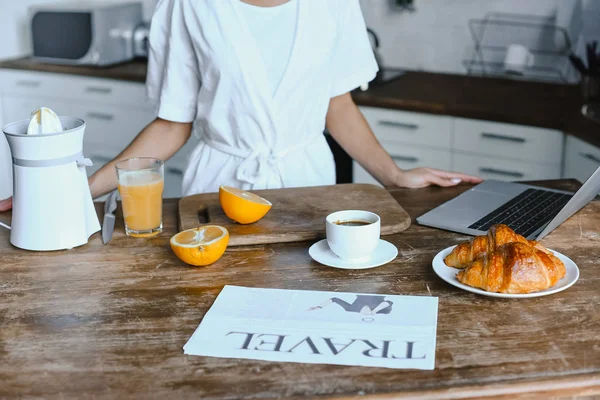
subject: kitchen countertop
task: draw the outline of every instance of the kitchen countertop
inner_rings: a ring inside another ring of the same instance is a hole
[[[559,130],[577,137],[593,145],[600,147],[600,125],[581,115],[582,99],[579,86],[460,75],[407,71],[404,75],[382,84],[374,85],[365,92],[356,91],[352,94],[357,105],[387,108],[527,125]],[[81,66],[63,66],[37,63],[28,58],[0,61],[0,68],[59,73],[122,80],[141,83],[145,82],[147,67],[146,61],[140,60],[111,67],[98,68]]]
[[[176,232],[177,202],[168,199],[164,204],[164,233],[152,239],[126,238],[119,206],[113,240],[105,247],[98,232],[87,245],[68,251],[48,253],[25,252],[9,246],[9,231],[0,230],[0,377],[0,397],[189,398],[349,398],[384,399],[408,395],[413,399],[445,399],[489,396],[500,400],[600,395],[600,317],[598,281],[600,270],[598,238],[600,222],[600,202],[596,200],[544,239],[542,243],[571,257],[581,270],[580,280],[568,290],[549,296],[530,299],[498,299],[476,295],[448,285],[433,273],[430,262],[439,250],[467,239],[466,236],[416,225],[415,217],[471,187],[464,184],[453,188],[393,189],[391,193],[413,218],[413,225],[400,234],[385,237],[400,249],[396,261],[376,269],[349,271],[323,267],[308,258],[309,243],[281,244],[228,250],[219,262],[207,268],[186,268],[169,250],[168,239]],[[225,284],[255,287],[438,296],[439,306],[435,371],[425,371],[273,362],[185,356],[182,348]],[[579,185],[575,180],[540,182],[546,186],[574,191]],[[10,214],[0,214],[0,221],[9,222]]]

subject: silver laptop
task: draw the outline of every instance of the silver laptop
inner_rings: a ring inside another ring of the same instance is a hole
[[[600,191],[600,166],[586,181],[582,187],[575,193],[543,188],[524,184],[491,180],[485,181],[460,195],[417,218],[419,224],[472,235],[481,235],[486,233],[490,226],[500,223],[508,225],[516,232],[531,240],[540,240],[596,197]]]

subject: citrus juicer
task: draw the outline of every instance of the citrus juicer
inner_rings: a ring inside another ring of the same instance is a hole
[[[86,124],[82,119],[71,117],[56,117],[61,123],[46,124],[38,117],[38,125],[53,127],[43,132],[31,121],[37,117],[35,112],[31,120],[23,120],[6,125],[3,129],[11,151],[13,162],[13,206],[10,242],[18,248],[36,251],[49,251],[69,249],[86,244],[90,236],[100,230],[100,224],[96,213],[87,178],[86,167],[91,166],[91,161],[83,156],[83,140]]]

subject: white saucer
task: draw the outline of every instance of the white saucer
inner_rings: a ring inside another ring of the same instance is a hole
[[[365,269],[377,267],[388,263],[396,258],[398,254],[398,249],[392,244],[386,241],[380,239],[377,247],[368,258],[359,260],[343,260],[331,251],[325,238],[311,246],[309,250],[309,255],[316,261],[324,265],[336,268],[345,269]]]
[[[565,277],[552,287],[548,289],[532,293],[524,294],[509,294],[489,292],[460,283],[456,277],[456,273],[460,270],[455,268],[447,266],[443,260],[452,250],[456,246],[451,246],[439,252],[433,260],[432,264],[434,271],[440,278],[454,286],[470,292],[486,296],[505,298],[528,298],[544,296],[556,293],[564,290],[572,286],[579,279],[579,269],[573,261],[564,255],[556,251],[548,249],[565,264],[566,272]]]

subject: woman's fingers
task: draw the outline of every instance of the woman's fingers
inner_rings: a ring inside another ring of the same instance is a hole
[[[454,186],[460,183],[462,179],[454,178],[446,178],[438,175],[434,173],[432,173],[426,177],[430,184],[431,183],[442,187],[447,187]]]
[[[0,200],[0,212],[2,212],[10,210],[12,207],[12,197],[4,200]]]
[[[460,173],[457,173],[439,170],[435,169],[431,169],[430,171],[435,174],[441,177],[448,179],[460,179],[461,181],[473,183],[478,183],[482,181],[482,179],[478,177]]]

